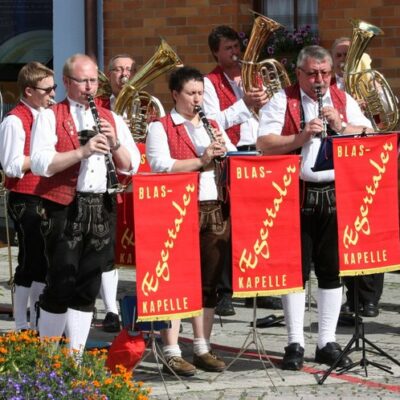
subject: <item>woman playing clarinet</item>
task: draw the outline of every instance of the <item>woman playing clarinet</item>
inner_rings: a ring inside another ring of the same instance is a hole
[[[207,121],[200,107],[203,101],[204,83],[202,74],[196,69],[189,67],[182,67],[173,72],[168,83],[175,106],[168,115],[150,125],[146,145],[147,156],[153,172],[183,172],[200,171],[199,195],[200,245],[203,309],[203,315],[192,318],[194,337],[194,347],[193,364],[184,360],[181,356],[178,339],[180,320],[173,320],[171,328],[162,330],[163,350],[168,366],[164,365],[164,372],[187,376],[194,375],[196,368],[212,372],[222,371],[226,364],[211,350],[210,341],[216,303],[216,284],[221,273],[225,256],[230,244],[230,223],[228,205],[221,196],[219,173],[220,164],[227,151],[236,150],[226,134],[215,121]]]

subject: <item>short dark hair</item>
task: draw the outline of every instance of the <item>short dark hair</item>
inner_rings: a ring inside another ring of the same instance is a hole
[[[220,25],[220,26],[215,27],[210,33],[208,37],[208,44],[211,51],[213,53],[218,51],[221,39],[223,38],[234,41],[236,40],[240,41],[240,38],[237,32],[232,28],[228,26],[224,25]]]
[[[193,80],[204,83],[204,78],[202,73],[197,69],[193,67],[188,66],[184,66],[176,69],[171,73],[169,80],[169,88],[171,92],[174,91],[181,92],[186,82]]]

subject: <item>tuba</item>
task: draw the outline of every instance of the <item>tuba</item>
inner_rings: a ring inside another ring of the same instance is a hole
[[[169,71],[175,67],[179,67],[183,65],[182,61],[164,39],[161,39],[161,43],[155,53],[149,61],[126,83],[117,97],[114,108],[116,113],[122,115],[128,119],[131,133],[135,142],[144,142],[146,138],[148,123],[155,118],[159,117],[162,112],[160,103],[152,96],[148,93],[141,90],[159,76]]]
[[[290,79],[283,65],[278,61],[274,59],[267,59],[257,62],[261,50],[272,32],[283,27],[282,25],[275,21],[253,11],[257,16],[254,21],[250,37],[242,61],[242,69],[241,76],[244,90],[248,91],[253,87],[260,87],[260,80],[262,80],[268,99],[281,89],[291,84]]]
[[[344,81],[346,90],[354,99],[365,102],[365,111],[366,115],[370,120],[376,132],[385,132],[394,130],[399,121],[399,111],[397,99],[388,83],[382,74],[373,69],[367,69],[359,70],[359,65],[364,52],[370,41],[374,36],[385,34],[380,28],[361,20],[351,20],[353,27],[351,42],[347,54],[344,65]]]

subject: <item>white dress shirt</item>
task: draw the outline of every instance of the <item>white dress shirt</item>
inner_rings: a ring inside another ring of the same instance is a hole
[[[280,135],[284,124],[287,105],[287,98],[284,90],[279,90],[266,105],[264,105],[260,111],[260,124],[258,132],[258,136],[262,136],[272,134]],[[314,172],[310,169],[314,166],[317,156],[321,141],[320,137],[314,137],[304,144],[301,150],[302,160],[300,178],[305,181],[312,182],[330,182],[334,180],[334,170],[332,170]],[[346,93],[346,106],[347,122],[352,125],[359,125],[367,127],[371,127],[371,123],[364,115],[356,102],[351,96]],[[301,102],[303,107],[305,123],[313,119],[318,117],[318,102],[313,100],[301,90]],[[323,97],[323,106],[333,106],[329,89]]]
[[[39,114],[33,126],[31,140],[31,154],[32,170],[35,174],[48,177],[52,175],[48,172],[48,168],[56,153],[55,147],[58,140],[56,133],[56,119],[53,111],[46,109]],[[81,192],[100,193],[104,193],[107,188],[107,171],[105,162],[105,158],[103,154],[93,154],[89,158],[81,160],[77,186],[77,191]],[[129,152],[131,160],[132,171],[124,171],[118,170],[119,173],[126,175],[136,173],[140,162],[140,154],[134,142],[127,126],[121,117],[112,112],[116,127],[117,135],[120,142]],[[94,119],[90,109],[68,98],[70,105],[70,110],[77,132],[84,130],[92,130],[95,125]]]
[[[172,158],[169,147],[167,135],[160,121],[155,121],[149,125],[149,130],[146,142],[146,156],[153,172],[171,172],[173,166],[177,159]],[[196,126],[189,121],[185,119],[173,109],[171,112],[172,121],[176,124],[183,124],[188,134],[199,158],[210,143],[210,139],[202,123]],[[199,201],[212,200],[216,200],[218,197],[217,187],[216,187],[214,170],[200,172],[199,191]],[[223,135],[228,151],[235,151],[236,149],[227,136],[223,129],[219,128]]]
[[[24,152],[26,134],[21,119],[14,115],[9,115],[4,119],[0,125],[0,162],[7,177],[16,178],[24,178],[24,173],[22,170],[25,157]],[[32,113],[34,120],[39,113],[39,111],[31,107],[21,98],[21,102],[27,106]]]
[[[240,139],[236,146],[249,145],[255,145],[257,139],[258,121],[247,107],[242,98],[244,94],[242,85],[238,85],[235,81],[230,79],[226,74],[224,74],[231,86],[235,94],[237,101],[221,112],[220,106],[220,102],[214,86],[210,80],[206,77],[204,79],[204,91],[203,106],[205,114],[208,118],[216,120],[223,128],[225,130],[235,125],[240,124]]]

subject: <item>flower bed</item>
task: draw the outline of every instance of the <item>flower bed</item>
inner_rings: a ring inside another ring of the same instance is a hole
[[[103,350],[89,351],[84,352],[78,364],[65,346],[58,346],[59,338],[51,338],[42,342],[33,332],[28,331],[20,333],[11,332],[0,337],[0,398],[10,400],[44,399],[71,400],[79,399],[96,400],[148,400],[151,389],[143,387],[143,382],[133,382],[131,372],[122,367],[118,367],[118,372],[113,374],[106,368],[105,363],[107,352]]]

